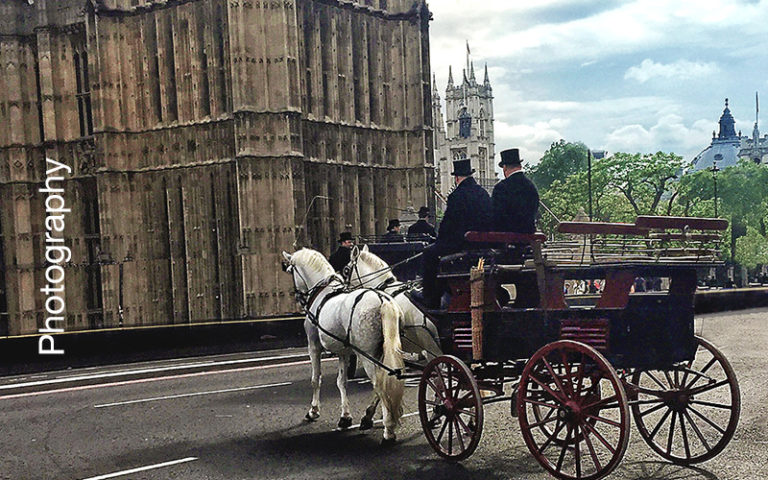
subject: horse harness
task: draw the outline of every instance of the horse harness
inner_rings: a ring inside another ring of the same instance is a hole
[[[383,304],[385,300],[393,301],[393,298],[385,292],[380,292],[371,288],[361,289],[363,293],[356,297],[350,312],[347,330],[346,338],[342,338],[334,334],[321,326],[319,322],[319,318],[321,310],[329,300],[343,293],[353,293],[343,284],[343,281],[336,273],[328,277],[317,284],[306,293],[299,291],[297,287],[295,293],[299,302],[305,310],[306,315],[311,324],[320,331],[337,341],[341,342],[346,348],[350,348],[360,355],[365,357],[379,367],[384,369],[391,375],[398,375],[402,373],[401,369],[393,369],[388,367],[381,362],[353,344],[349,341],[352,321],[354,316],[354,311],[366,293],[371,292],[375,294]],[[342,284],[323,298],[318,306],[316,313],[311,312],[312,305],[323,290],[329,286],[335,280],[342,282]],[[306,281],[302,278],[306,286],[308,285]]]

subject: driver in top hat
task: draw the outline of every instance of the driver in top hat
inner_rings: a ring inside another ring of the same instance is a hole
[[[346,265],[350,262],[352,248],[354,244],[353,238],[351,232],[345,231],[340,234],[338,242],[340,247],[330,256],[329,261],[336,272],[341,272]]]
[[[505,178],[494,187],[492,195],[494,231],[523,233],[530,234],[535,233],[535,219],[538,211],[539,201],[539,194],[534,184],[525,175],[522,170],[522,165],[518,148],[502,151],[499,166],[502,167]]]
[[[437,283],[437,279],[440,257],[465,250],[466,245],[464,234],[469,231],[490,231],[492,224],[492,208],[491,199],[487,192],[476,182],[472,175],[475,171],[471,166],[469,158],[453,161],[454,170],[451,174],[455,179],[456,187],[448,197],[446,210],[438,231],[437,241],[423,251],[423,295],[412,292],[411,296],[429,308],[438,308],[442,292]]]

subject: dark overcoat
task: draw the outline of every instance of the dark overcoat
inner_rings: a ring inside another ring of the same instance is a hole
[[[415,235],[424,234],[429,235],[433,238],[437,236],[436,233],[435,228],[424,219],[420,219],[408,228],[408,236]]]
[[[339,246],[337,250],[333,253],[329,259],[330,263],[336,272],[341,272],[346,265],[350,262],[351,252],[351,248]]]
[[[489,231],[492,226],[492,208],[491,199],[487,192],[478,184],[473,177],[468,177],[458,185],[454,191],[448,196],[447,207],[438,231],[437,244],[459,251],[465,247],[464,234],[469,231]]]
[[[494,231],[525,233],[535,233],[535,220],[539,203],[539,195],[535,186],[521,171],[512,174],[495,186],[492,194],[493,212],[493,223]]]

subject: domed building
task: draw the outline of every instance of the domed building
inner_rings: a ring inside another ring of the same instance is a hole
[[[760,137],[757,114],[757,95],[756,98],[756,117],[752,137],[743,136],[735,131],[735,122],[728,105],[728,98],[725,99],[725,107],[719,121],[719,132],[716,136],[714,130],[711,144],[694,158],[692,165],[688,171],[698,171],[712,168],[716,161],[719,169],[727,168],[738,163],[739,159],[744,158],[752,159],[756,163],[768,163],[768,135]]]

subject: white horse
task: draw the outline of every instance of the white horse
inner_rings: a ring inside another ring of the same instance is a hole
[[[439,345],[439,336],[435,326],[411,301],[404,293],[409,290],[408,285],[398,281],[386,262],[376,255],[369,251],[368,246],[364,245],[362,249],[354,247],[351,253],[350,261],[344,269],[345,278],[351,287],[368,287],[383,291],[392,296],[405,315],[401,327],[401,336],[405,352],[415,356],[425,357],[428,361],[431,357],[442,355],[442,351]],[[379,397],[375,396],[367,408],[365,415],[361,421],[361,429],[371,428],[373,424],[373,418],[379,403]]]
[[[330,264],[320,252],[304,248],[291,255],[283,251],[285,270],[292,274],[297,298],[306,312],[305,328],[311,362],[313,395],[310,409],[305,418],[311,422],[319,417],[319,399],[321,380],[320,355],[323,349],[339,356],[337,384],[341,397],[341,415],[338,426],[341,430],[350,427],[352,423],[346,391],[348,360],[353,350],[351,345],[391,370],[402,370],[404,366],[399,329],[403,314],[397,304],[386,294],[370,289],[359,289],[348,293],[343,291],[344,283]],[[359,358],[366,373],[372,382],[375,394],[382,403],[384,429],[383,444],[394,443],[396,436],[395,430],[401,418],[404,382],[360,353]]]
[[[361,249],[355,246],[352,250],[349,263],[344,270],[345,278],[351,287],[361,287],[373,288],[387,293],[392,296],[405,315],[401,328],[404,351],[412,354],[423,355],[425,351],[428,357],[442,355],[437,328],[411,301],[405,293],[410,290],[409,285],[398,281],[386,262],[369,250],[368,246],[364,245]]]

